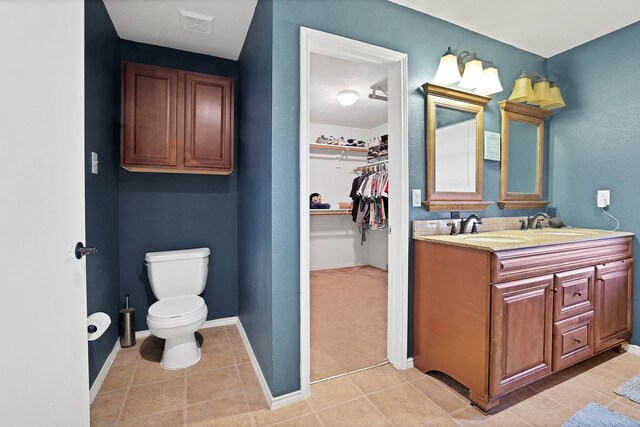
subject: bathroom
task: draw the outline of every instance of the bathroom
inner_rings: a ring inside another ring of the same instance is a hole
[[[95,380],[117,341],[117,316],[127,292],[136,311],[136,330],[146,330],[146,308],[154,301],[143,262],[146,251],[208,246],[212,252],[208,282],[203,296],[209,309],[209,320],[239,316],[273,396],[284,396],[300,389],[299,266],[299,233],[298,184],[299,26],[303,26],[377,45],[408,54],[408,162],[409,188],[426,193],[425,96],[420,86],[433,78],[439,59],[448,46],[475,51],[497,63],[504,88],[485,108],[484,131],[500,132],[499,100],[507,98],[514,80],[523,70],[545,74],[560,83],[567,106],[548,120],[543,179],[544,199],[552,201],[549,212],[573,226],[608,229],[614,226],[595,206],[595,194],[598,189],[611,189],[611,212],[620,220],[623,230],[636,233],[640,230],[634,217],[640,207],[634,175],[640,152],[634,144],[640,105],[635,94],[633,72],[637,67],[637,42],[640,38],[640,26],[634,24],[547,59],[393,3],[381,0],[365,2],[317,2],[259,1],[241,55],[237,61],[211,57],[119,39],[102,1],[85,1],[85,151],[99,153],[99,175],[90,176],[90,158],[86,157],[86,244],[98,246],[100,256],[87,259],[87,314],[104,310],[113,322],[103,337],[88,347],[89,380]],[[130,173],[119,167],[120,61],[124,60],[236,78],[235,142],[237,151],[237,168],[230,176],[212,176]],[[484,161],[484,200],[498,201],[500,197],[500,163]],[[408,220],[449,219],[449,212],[431,213],[422,208],[408,207]],[[495,203],[482,212],[483,217],[520,216],[533,215],[537,210],[502,211]],[[412,285],[412,239],[407,235],[410,290]],[[19,173],[4,167],[3,182],[12,182]],[[412,354],[412,341],[408,339],[407,357]],[[411,334],[411,313],[409,309],[409,338]],[[9,247],[19,240],[8,239]]]

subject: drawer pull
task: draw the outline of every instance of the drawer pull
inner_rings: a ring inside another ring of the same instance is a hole
[[[577,291],[573,294],[577,296],[582,296],[582,293],[580,291]]]
[[[581,340],[578,338],[574,338],[574,341],[578,343],[581,343]]]
[[[558,291],[558,289],[557,288],[553,288],[550,290],[554,293],[557,293]]]

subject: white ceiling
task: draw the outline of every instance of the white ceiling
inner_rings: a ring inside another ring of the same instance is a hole
[[[502,0],[388,0],[422,12],[538,55],[548,58],[640,20],[640,0],[617,0],[613,1],[595,0],[547,0],[525,1]]]
[[[118,35],[122,39],[236,60],[239,56],[258,0],[103,0]],[[204,34],[182,29],[180,10],[213,17],[213,30],[211,34]]]
[[[344,60],[318,54],[311,54],[310,69],[310,122],[324,124],[369,129],[387,122],[387,102],[369,99],[370,86],[387,76],[387,72],[383,66],[360,62]],[[343,106],[337,102],[337,93],[346,89],[355,90],[360,94],[356,103],[350,106]]]

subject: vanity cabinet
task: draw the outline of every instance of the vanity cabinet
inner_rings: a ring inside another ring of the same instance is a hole
[[[202,174],[230,174],[233,170],[234,109],[233,94],[233,80],[228,78],[125,62],[122,69],[121,167],[133,172],[152,172]]]
[[[423,372],[435,370],[447,374],[468,388],[470,400],[485,411],[494,409],[502,395],[581,361],[607,349],[621,345],[631,337],[632,248],[630,236],[498,251],[459,246],[425,240],[414,240],[414,366]]]

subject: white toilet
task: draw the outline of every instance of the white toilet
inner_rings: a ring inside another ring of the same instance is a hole
[[[166,340],[162,357],[161,366],[166,369],[174,370],[186,368],[197,363],[201,357],[194,333],[204,324],[208,312],[205,302],[199,295],[204,291],[208,272],[208,265],[210,252],[209,248],[194,249],[147,253],[145,257],[151,288],[158,301],[151,305],[148,310],[147,323],[150,331],[153,335]]]

